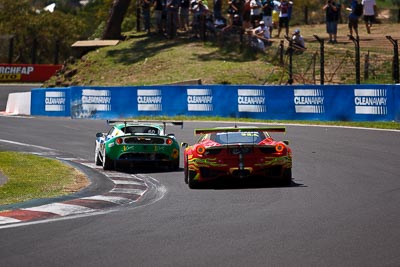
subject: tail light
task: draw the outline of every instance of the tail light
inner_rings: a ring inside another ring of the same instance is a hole
[[[121,138],[117,138],[115,142],[117,142],[115,143],[119,145],[122,144],[123,140],[122,138]]]
[[[166,140],[166,144],[169,145],[171,145],[173,142],[173,140],[169,138]]]
[[[196,147],[196,150],[197,154],[201,155],[205,153],[205,147],[201,145],[200,145]]]
[[[280,143],[278,143],[277,145],[276,143],[275,149],[278,153],[282,153],[285,149],[286,148],[284,144]]]

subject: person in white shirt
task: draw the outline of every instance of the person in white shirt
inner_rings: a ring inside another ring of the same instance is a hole
[[[259,24],[260,25],[252,30],[252,35],[256,38],[257,46],[260,50],[264,51],[266,47],[270,45],[270,33],[269,28],[265,25],[264,21],[260,20]]]
[[[289,21],[291,17],[291,11],[293,3],[292,1],[285,0],[281,0],[279,7],[280,12],[279,15],[279,21],[278,34],[279,35],[275,36],[279,38],[282,28],[285,27],[285,35],[288,36],[289,34]]]
[[[304,51],[306,49],[305,42],[303,37],[300,33],[300,30],[298,29],[296,29],[293,34],[292,37],[293,44],[293,48],[296,50]]]
[[[374,0],[362,0],[363,10],[363,14],[364,14],[363,18],[365,22],[367,33],[370,34],[371,32],[371,28],[374,21],[375,23],[376,7],[376,1]]]

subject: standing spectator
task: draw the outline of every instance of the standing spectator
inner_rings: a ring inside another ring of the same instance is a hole
[[[179,0],[168,0],[166,1],[167,21],[167,26],[166,24],[167,30],[167,37],[171,39],[175,38],[176,36],[177,27],[178,21],[178,16]]]
[[[179,25],[181,30],[186,31],[188,30],[189,26],[189,13],[190,1],[188,0],[180,0],[179,13]]]
[[[193,19],[192,24],[192,29],[194,34],[194,38],[200,38],[204,40],[205,36],[206,26],[206,16],[209,11],[208,7],[204,4],[202,0],[197,0],[196,4],[192,6]]]
[[[230,20],[230,24],[234,23],[233,22],[234,15],[239,15],[240,20],[243,21],[243,8],[244,4],[243,0],[229,0],[228,3],[228,13]]]
[[[223,18],[222,13],[222,0],[214,0],[213,3],[213,11],[215,20],[219,20]]]
[[[154,9],[154,16],[158,33],[160,34],[164,34],[165,22],[165,0],[154,0],[154,5],[153,3]]]
[[[335,0],[328,0],[327,4],[324,5],[322,9],[326,11],[326,30],[329,36],[329,43],[336,44],[337,42],[337,28],[339,16],[339,9],[338,5],[333,1]]]
[[[367,33],[370,34],[372,25],[375,21],[376,9],[376,1],[374,0],[362,0],[363,10],[363,11],[364,16],[363,17],[365,22]]]
[[[149,0],[141,0],[141,4],[143,19],[144,26],[144,30],[148,33],[150,33],[150,15],[151,1]]]
[[[251,11],[251,0],[244,0],[243,6],[242,17],[243,21],[243,25],[244,29],[246,29],[252,27],[253,27],[251,23]]]
[[[281,0],[281,2],[279,6],[280,13],[279,14],[279,24],[278,33],[277,37],[279,37],[283,26],[284,28],[285,26],[285,32],[287,37],[289,34],[289,24],[290,16],[289,14],[292,3],[287,0]]]
[[[350,13],[348,19],[349,19],[348,23],[349,33],[352,37],[353,35],[353,29],[354,31],[357,39],[359,38],[358,29],[358,21],[360,16],[361,16],[359,12],[359,5],[358,0],[352,0],[350,7],[346,9],[351,12]]]
[[[261,15],[262,9],[262,4],[260,0],[250,0],[250,12],[251,24],[254,29],[256,26],[256,22],[259,22],[262,18],[262,13]]]
[[[270,35],[271,36],[272,36],[273,24],[272,18],[272,14],[274,9],[274,0],[263,0],[262,3],[262,7],[263,13],[262,20],[263,20],[266,27],[268,27]]]

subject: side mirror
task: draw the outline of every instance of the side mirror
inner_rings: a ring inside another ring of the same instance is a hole
[[[184,142],[181,143],[181,148],[187,148],[189,146],[188,143]]]
[[[99,138],[104,136],[104,134],[100,132],[98,133],[96,133],[96,137]]]
[[[289,145],[289,141],[288,140],[284,140],[283,143],[287,145]]]

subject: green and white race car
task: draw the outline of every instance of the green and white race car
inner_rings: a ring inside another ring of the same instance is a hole
[[[106,133],[96,133],[95,160],[96,165],[101,166],[102,164],[104,170],[116,169],[117,164],[128,164],[128,166],[166,166],[171,170],[175,170],[179,169],[180,147],[176,139],[174,134],[165,134],[166,125],[178,125],[183,127],[183,122],[169,121],[158,122],[152,121],[106,121],[113,127]]]

